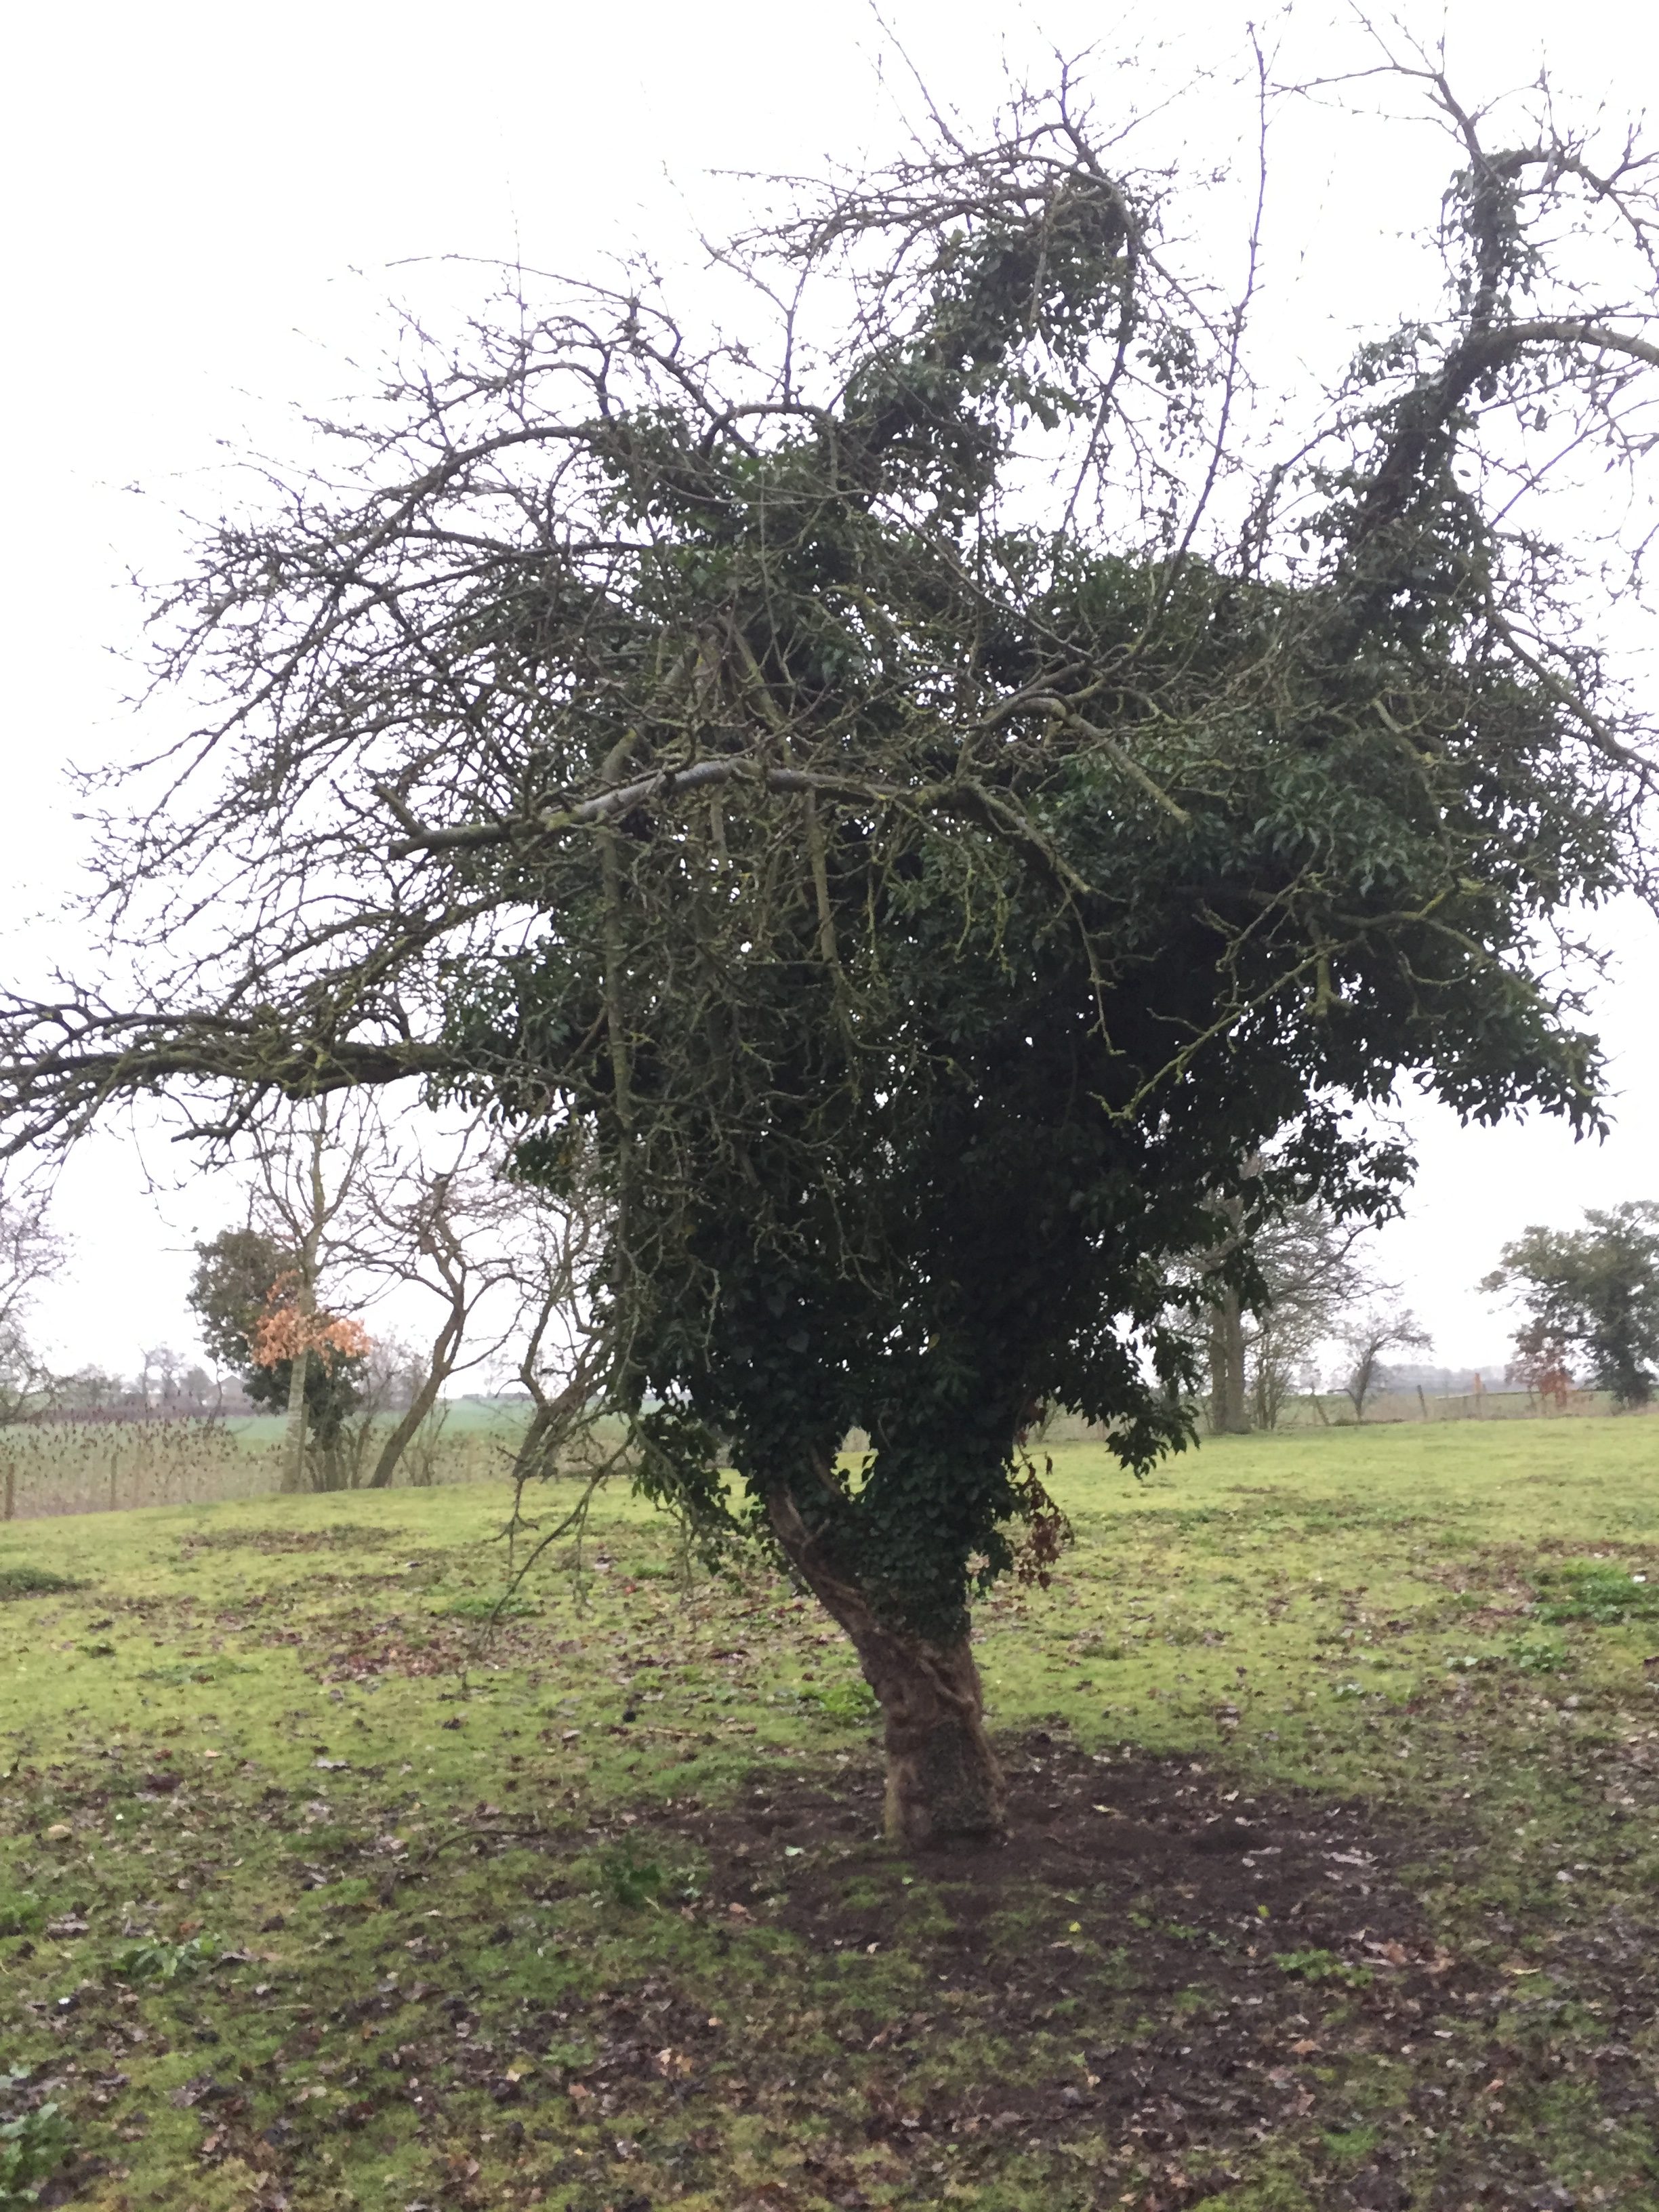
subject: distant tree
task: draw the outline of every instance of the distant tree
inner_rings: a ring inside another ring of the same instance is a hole
[[[1344,1312],[1376,1287],[1360,1257],[1369,1221],[1342,1221],[1328,1209],[1314,1205],[1292,1206],[1255,1221],[1247,1232],[1243,1201],[1236,1198],[1216,1205],[1228,1226],[1199,1256],[1195,1279],[1206,1304],[1193,1332],[1195,1345],[1200,1332],[1210,1380],[1206,1425],[1212,1435],[1275,1428],[1296,1376],[1309,1367],[1321,1345],[1340,1334]],[[1175,1270],[1174,1285],[1193,1279],[1191,1264]]]
[[[315,1306],[305,1317],[297,1311],[298,1261],[291,1247],[264,1231],[242,1226],[197,1245],[198,1265],[187,1300],[198,1318],[204,1343],[216,1361],[236,1372],[249,1399],[259,1409],[287,1413],[292,1406],[296,1346],[303,1334],[307,1357],[301,1386],[305,1393],[307,1466],[313,1488],[343,1487],[341,1455],[347,1420],[362,1401],[368,1342],[356,1325]]]
[[[370,1350],[370,1340],[360,1322],[326,1311],[307,1291],[303,1265],[298,1264],[276,1280],[266,1305],[255,1322],[250,1344],[258,1370],[275,1375],[286,1367],[289,1375],[289,1419],[290,1448],[295,1432],[294,1397],[302,1389],[308,1418],[300,1432],[301,1445],[314,1470],[313,1486],[331,1490],[349,1486],[348,1462],[342,1451],[343,1416],[360,1401],[360,1379]],[[318,1402],[327,1405],[326,1415],[312,1410]]]
[[[197,1316],[202,1340],[217,1364],[243,1374],[252,1368],[252,1334],[258,1317],[269,1299],[273,1285],[292,1265],[292,1255],[277,1239],[248,1226],[228,1230],[195,1247],[198,1264],[186,1301]]]
[[[220,1410],[223,1394],[206,1369],[195,1362],[187,1366],[179,1380],[179,1398],[182,1409],[193,1415]]]
[[[409,1408],[425,1376],[426,1364],[422,1353],[399,1334],[376,1329],[363,1377],[364,1402],[373,1407],[377,1414],[402,1413]]]
[[[57,1415],[71,1418],[78,1414],[110,1414],[122,1408],[133,1394],[123,1378],[109,1373],[94,1364],[88,1364],[70,1374],[56,1378],[52,1393],[52,1411]]]
[[[1527,1315],[1514,1337],[1518,1367],[1534,1374],[1563,1375],[1575,1355],[1583,1361],[1594,1387],[1611,1394],[1616,1405],[1627,1410],[1650,1403],[1659,1379],[1659,1203],[1627,1200],[1607,1211],[1587,1209],[1583,1229],[1565,1232],[1534,1224],[1502,1250],[1500,1265],[1480,1285],[1487,1293],[1509,1293]]]
[[[1265,1225],[1256,1241],[1255,1256],[1266,1295],[1251,1316],[1246,1346],[1249,1408],[1255,1428],[1273,1430],[1298,1377],[1309,1371],[1320,1345],[1340,1333],[1344,1313],[1374,1285],[1361,1255],[1367,1222],[1342,1222],[1319,1206],[1298,1206]]]
[[[167,1414],[180,1411],[184,1391],[183,1377],[186,1364],[184,1356],[166,1345],[149,1348],[143,1355],[138,1380],[147,1412]]]
[[[531,1334],[550,1288],[544,1267],[550,1217],[568,1212],[538,1188],[510,1175],[510,1150],[481,1115],[444,1135],[420,1127],[412,1116],[387,1121],[360,1101],[348,1117],[316,1108],[297,1125],[254,1133],[251,1202],[257,1224],[214,1240],[214,1266],[202,1294],[223,1304],[231,1325],[218,1334],[228,1362],[252,1376],[251,1392],[275,1404],[285,1379],[291,1416],[296,1358],[304,1353],[307,1461],[313,1485],[387,1486],[455,1376],[505,1355],[513,1339]],[[342,1305],[361,1307],[395,1291],[406,1315],[410,1291],[425,1291],[439,1306],[428,1349],[416,1354],[404,1340],[379,1354]],[[555,1301],[575,1295],[562,1275]]]
[[[65,1241],[49,1226],[47,1193],[40,1187],[0,1187],[0,1425],[20,1421],[44,1403],[53,1380],[31,1336],[28,1325],[33,1304],[40,1289],[60,1273],[69,1255]]]
[[[512,1470],[520,1491],[531,1480],[574,1472],[591,1478],[615,1455],[600,1439],[600,1418],[612,1409],[605,1395],[614,1355],[604,1308],[596,1311],[595,1276],[611,1231],[605,1196],[591,1148],[583,1148],[566,1161],[557,1200],[534,1208],[520,1263],[520,1354],[518,1375],[532,1410]]]
[[[538,1243],[536,1216],[548,1207],[543,1194],[507,1177],[508,1154],[497,1131],[479,1115],[445,1142],[428,1136],[423,1146],[411,1125],[381,1133],[382,1142],[363,1148],[356,1165],[352,1192],[336,1235],[339,1255],[365,1280],[423,1291],[438,1304],[438,1320],[425,1354],[414,1359],[407,1401],[381,1440],[368,1483],[377,1488],[390,1485],[411,1441],[429,1420],[453,1377],[499,1355],[516,1332]]]
[[[1387,1381],[1381,1355],[1392,1349],[1429,1349],[1432,1340],[1410,1312],[1397,1305],[1372,1305],[1352,1319],[1340,1333],[1346,1355],[1340,1377],[1341,1387],[1353,1406],[1356,1420],[1364,1420],[1365,1403]]]
[[[1209,1376],[1208,1426],[1212,1435],[1244,1432],[1250,1425],[1248,1390],[1246,1310],[1240,1285],[1241,1267],[1260,1293],[1261,1285],[1253,1267],[1253,1243],[1246,1238],[1244,1202],[1237,1194],[1218,1194],[1212,1203],[1220,1233],[1199,1257],[1200,1275],[1208,1310],[1205,1346]],[[1243,1172],[1248,1177],[1260,1175],[1260,1160],[1247,1162]]]
[[[261,1123],[249,1132],[255,1175],[252,1219],[286,1247],[289,1263],[268,1291],[267,1309],[252,1340],[258,1364],[288,1374],[287,1424],[282,1449],[282,1486],[288,1491],[301,1490],[309,1470],[314,1487],[340,1488],[347,1480],[342,1455],[345,1414],[354,1407],[368,1340],[361,1328],[321,1304],[323,1280],[342,1245],[342,1218],[361,1194],[365,1162],[380,1137],[379,1117],[372,1104],[322,1097],[313,1099],[276,1124]]]

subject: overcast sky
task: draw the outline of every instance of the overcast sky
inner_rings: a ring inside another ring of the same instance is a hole
[[[803,169],[893,147],[915,89],[867,7],[836,0],[796,10],[757,3],[568,5],[477,0],[465,9],[331,0],[255,11],[153,0],[144,8],[32,9],[12,19],[3,140],[5,392],[9,458],[0,615],[4,625],[7,884],[0,915],[15,932],[9,965],[33,970],[43,945],[73,949],[56,912],[76,883],[83,847],[62,769],[137,750],[146,726],[123,704],[137,612],[129,573],[167,574],[179,542],[179,512],[214,513],[228,454],[246,440],[295,451],[291,410],[350,391],[375,355],[380,302],[457,294],[473,279],[429,264],[458,254],[568,271],[638,241],[676,257],[694,211],[732,205],[714,172]],[[1423,1168],[1407,1220],[1388,1232],[1382,1251],[1449,1362],[1501,1367],[1505,1327],[1472,1286],[1525,1221],[1572,1222],[1582,1206],[1659,1193],[1658,929],[1633,911],[1605,918],[1618,960],[1597,1012],[1615,1060],[1617,1127],[1606,1144],[1578,1146],[1548,1124],[1463,1131],[1440,1109],[1411,1109]],[[191,1240],[234,1217],[237,1193],[219,1177],[155,1196],[149,1179],[179,1180],[167,1145],[113,1131],[90,1142],[64,1176],[58,1218],[77,1242],[76,1273],[41,1310],[58,1358],[131,1370],[145,1346],[193,1341],[183,1297]],[[1436,156],[1421,132],[1383,137],[1303,121],[1276,137],[1266,305],[1319,365],[1343,354],[1401,228],[1431,216]],[[1231,69],[1249,10],[1183,0],[1179,9],[896,0],[887,16],[936,97],[976,118],[994,106],[1006,70],[1045,76],[1051,52],[1095,50],[1091,82],[1108,108],[1126,21],[1154,40],[1173,18],[1183,52],[1164,66]],[[1560,87],[1625,110],[1653,82],[1656,37],[1644,10],[1457,0],[1444,16],[1455,71],[1478,98],[1535,76],[1543,58]],[[1358,56],[1352,16],[1318,6],[1267,20],[1287,61]],[[1402,20],[1432,38],[1443,12],[1407,3]],[[1194,167],[1225,155],[1195,143]]]

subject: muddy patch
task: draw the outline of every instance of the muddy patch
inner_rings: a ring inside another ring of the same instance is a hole
[[[1485,1944],[1472,1959],[1439,1942],[1413,1884],[1448,1841],[1336,1797],[1270,1796],[1202,1763],[1096,1755],[1040,1732],[1002,1747],[1010,1786],[1008,1840],[898,1859],[877,1844],[881,1782],[872,1762],[826,1775],[754,1771],[735,1802],[642,1815],[627,1832],[637,1850],[672,1856],[679,1838],[708,1855],[707,1889],[694,1911],[732,1928],[735,1949],[750,1928],[786,1931],[801,1947],[802,2004],[836,1984],[836,1963],[902,1954],[927,1998],[902,2013],[860,2008],[848,1977],[837,2033],[860,2057],[861,2137],[924,2163],[929,2144],[957,2156],[1098,2157],[1103,2179],[1151,2176],[1146,2199],[1174,2212],[1236,2187],[1263,2140],[1293,2141],[1319,2203],[1386,2212],[1413,2207],[1547,2204],[1557,2184],[1507,2132],[1504,2115],[1554,2080],[1547,2010],[1536,2036],[1526,2027],[1529,1972]],[[1659,2122],[1659,2103],[1616,2040],[1594,2085],[1607,2114],[1629,2121],[1633,2098]],[[787,2093],[801,2065],[787,2034],[744,2055],[750,2084],[773,2072]],[[829,2145],[827,2168],[801,2175],[804,2202],[844,2203]]]
[[[1223,1986],[1257,1983],[1279,1951],[1327,1948],[1351,1974],[1425,1974],[1437,1990],[1455,1964],[1431,1941],[1419,1908],[1395,1871],[1416,1846],[1409,1832],[1379,1836],[1373,1814],[1340,1800],[1266,1798],[1200,1763],[1092,1755],[1041,1734],[1003,1748],[1010,1789],[1006,1840],[941,1849],[902,1863],[914,1881],[924,1881],[950,1921],[949,1948],[964,1962],[992,1963],[1006,1942],[996,1931],[1004,1915],[1086,1904],[1066,1916],[1072,1959],[1086,1960],[1107,1943],[1145,1966],[1207,1956]],[[803,1776],[751,1776],[738,1802],[684,1821],[709,1852],[715,1901],[728,1906],[778,1895],[774,1918],[821,1949],[880,1940],[884,1907],[848,1907],[836,1859],[851,1838],[872,1838],[880,1826],[880,1778],[872,1769],[830,1780]]]
[[[395,1532],[371,1524],[342,1522],[321,1528],[243,1528],[235,1527],[196,1532],[183,1538],[181,1548],[187,1553],[198,1550],[247,1550],[272,1554],[326,1552],[377,1547],[390,1542]]]

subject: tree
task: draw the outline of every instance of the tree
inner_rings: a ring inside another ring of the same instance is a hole
[[[164,672],[213,700],[185,773],[106,839],[120,975],[10,1005],[0,1073],[16,1143],[64,1142],[119,1094],[166,1090],[210,1133],[246,1127],[270,1095],[313,1099],[408,1079],[501,1115],[521,1176],[557,1197],[591,1156],[606,1208],[587,1295],[608,1333],[602,1399],[632,1424],[644,1488],[694,1516],[709,1542],[766,1541],[849,1634],[885,1714],[890,1832],[911,1844],[998,1826],[1002,1801],[969,1637],[974,1597],[1015,1566],[1045,1572],[1062,1526],[1021,1441],[1050,1401],[1110,1425],[1111,1449],[1137,1468],[1188,1441],[1193,1370],[1170,1267],[1236,1199],[1244,1237],[1290,1205],[1385,1212],[1409,1163],[1351,1117],[1409,1072],[1468,1118],[1534,1106],[1594,1126],[1601,1063],[1540,952],[1549,921],[1639,876],[1633,811],[1651,779],[1644,726],[1601,666],[1566,562],[1540,538],[1545,465],[1593,440],[1636,466],[1655,346],[1646,331],[1656,203],[1635,151],[1561,134],[1543,93],[1483,122],[1413,57],[1397,66],[1451,133],[1440,303],[1394,322],[1270,456],[1246,435],[1248,309],[1183,269],[1163,175],[1137,173],[1066,82],[976,137],[940,121],[886,170],[774,187],[763,222],[721,255],[750,304],[730,339],[679,321],[647,270],[538,301],[516,287],[451,350],[409,331],[403,356],[319,465],[206,533],[195,568],[160,606]],[[872,1445],[850,1468],[837,1449],[855,1426]]]
[[[9,1191],[0,1186],[0,1425],[9,1425],[25,1418],[41,1403],[53,1380],[30,1337],[29,1311],[40,1290],[61,1272],[68,1255],[66,1243],[52,1230],[48,1217],[49,1194],[41,1188],[23,1186]]]
[[[366,1159],[359,1174],[349,1255],[360,1270],[423,1289],[440,1301],[441,1318],[428,1351],[417,1364],[407,1404],[384,1438],[368,1482],[371,1487],[388,1486],[410,1443],[427,1422],[454,1374],[497,1356],[514,1331],[526,1293],[524,1274],[538,1246],[530,1216],[540,1211],[537,1194],[503,1177],[500,1151],[486,1125],[475,1116],[435,1167],[421,1157],[400,1161],[388,1152]],[[510,1293],[501,1324],[479,1337],[475,1328],[480,1310],[505,1290]]]
[[[284,1450],[283,1487],[329,1489],[343,1486],[340,1457],[346,1423],[361,1402],[368,1343],[357,1324],[316,1306],[301,1320],[295,1292],[301,1262],[293,1248],[282,1238],[252,1227],[228,1230],[197,1246],[198,1265],[187,1300],[198,1317],[204,1342],[216,1362],[237,1372],[253,1405],[291,1415],[295,1388],[295,1346],[303,1340],[307,1355],[301,1377],[306,1414],[299,1478]]]
[[[1220,1218],[1221,1235],[1200,1257],[1199,1267],[1208,1301],[1206,1346],[1210,1384],[1207,1425],[1212,1434],[1244,1433],[1250,1426],[1248,1399],[1245,1309],[1238,1277],[1241,1266],[1256,1273],[1255,1247],[1245,1237],[1243,1201],[1237,1196],[1219,1196],[1212,1209]],[[1259,1173],[1259,1161],[1248,1164],[1247,1173]]]
[[[1376,1289],[1359,1255],[1370,1218],[1344,1219],[1322,1204],[1290,1204],[1247,1224],[1243,1200],[1236,1196],[1213,1204],[1226,1226],[1194,1259],[1185,1255],[1171,1271],[1169,1291],[1202,1301],[1187,1337],[1194,1355],[1202,1348],[1209,1380],[1206,1426],[1212,1436],[1275,1428],[1297,1376],[1309,1373],[1316,1353],[1329,1339],[1344,1334],[1344,1322],[1358,1298]],[[1247,1163],[1246,1176],[1260,1175],[1261,1162]]]
[[[356,1401],[355,1385],[368,1342],[359,1324],[324,1310],[319,1304],[319,1285],[340,1214],[356,1194],[374,1130],[374,1117],[362,1110],[338,1112],[326,1096],[311,1101],[299,1118],[305,1141],[296,1146],[289,1131],[256,1133],[253,1150],[258,1181],[255,1203],[290,1255],[287,1268],[272,1284],[250,1339],[255,1366],[264,1374],[284,1370],[289,1379],[281,1484],[287,1492],[304,1488],[309,1433],[322,1489],[344,1486],[338,1455],[343,1416]]]
[[[216,1364],[243,1375],[253,1366],[252,1340],[254,1329],[276,1283],[293,1266],[293,1255],[275,1238],[250,1226],[226,1231],[195,1247],[198,1264],[186,1299],[198,1319],[202,1340]],[[271,1387],[268,1381],[260,1387],[268,1398]],[[283,1378],[282,1398],[285,1405],[287,1377]]]
[[[499,1134],[477,1114],[448,1134],[422,1133],[408,1118],[392,1124],[359,1101],[348,1119],[317,1113],[295,1146],[283,1127],[253,1133],[252,1209],[259,1225],[228,1232],[198,1249],[203,1259],[193,1297],[216,1354],[244,1373],[256,1400],[293,1411],[301,1365],[306,1441],[301,1462],[314,1487],[387,1486],[454,1375],[501,1356],[514,1336],[527,1334],[554,1289],[544,1266],[550,1202],[538,1189],[511,1177]],[[361,1323],[341,1312],[414,1287],[438,1299],[441,1316],[424,1356],[398,1345],[394,1359],[379,1358]],[[284,1487],[295,1488],[292,1427],[284,1447]],[[562,1273],[557,1297],[575,1295]]]
[[[356,1453],[346,1453],[345,1418],[362,1404],[361,1379],[372,1345],[361,1322],[331,1313],[318,1304],[303,1249],[291,1269],[277,1279],[266,1305],[255,1317],[250,1345],[255,1370],[274,1378],[285,1370],[289,1377],[282,1487],[299,1490],[308,1469],[314,1489],[336,1490],[355,1486]],[[366,1427],[357,1443],[367,1445]]]
[[[1391,1349],[1427,1349],[1432,1340],[1407,1310],[1398,1305],[1372,1304],[1352,1321],[1342,1334],[1346,1355],[1340,1384],[1353,1406],[1356,1421],[1364,1421],[1366,1401],[1387,1378],[1381,1355]]]
[[[70,1374],[55,1378],[52,1395],[52,1411],[61,1417],[106,1416],[119,1413],[128,1398],[128,1387],[118,1376],[111,1375],[94,1364],[88,1364]]]
[[[358,1103],[342,1111],[326,1096],[309,1102],[300,1115],[252,1129],[253,1180],[248,1225],[198,1247],[199,1267],[190,1301],[203,1319],[210,1351],[240,1371],[255,1402],[282,1406],[287,1418],[281,1458],[283,1490],[343,1486],[340,1452],[345,1417],[356,1406],[368,1340],[360,1325],[319,1304],[320,1279],[334,1258],[339,1215],[356,1194],[376,1122]]]
[[[1538,1387],[1562,1392],[1573,1353],[1586,1360],[1593,1387],[1611,1393],[1619,1407],[1631,1409],[1649,1404],[1659,1377],[1659,1204],[1628,1200],[1607,1211],[1586,1209],[1584,1228],[1570,1232],[1529,1225],[1521,1238],[1502,1248],[1501,1264],[1480,1285],[1487,1293],[1510,1292],[1525,1310],[1526,1319],[1515,1334],[1517,1368]]]
[[[1212,1435],[1275,1427],[1295,1371],[1305,1367],[1320,1344],[1336,1333],[1343,1310],[1370,1285],[1357,1251],[1369,1222],[1345,1220],[1318,1205],[1293,1205],[1255,1219],[1247,1230],[1243,1200],[1237,1196],[1217,1200],[1212,1209],[1225,1224],[1195,1261],[1184,1261],[1173,1271],[1170,1290],[1196,1289],[1206,1304],[1200,1319],[1210,1383],[1206,1424]],[[1260,1159],[1245,1163],[1247,1177],[1261,1174]]]
[[[1321,1345],[1340,1331],[1345,1311],[1372,1285],[1358,1250],[1367,1224],[1340,1222],[1320,1207],[1299,1206],[1267,1224],[1258,1237],[1254,1256],[1263,1281],[1265,1298],[1255,1313],[1247,1352],[1253,1425],[1261,1429],[1274,1429],[1297,1374],[1306,1370]]]
[[[594,1481],[619,1462],[616,1448],[601,1440],[600,1427],[610,1407],[605,1390],[611,1352],[603,1316],[594,1313],[591,1288],[611,1228],[591,1149],[582,1147],[563,1164],[557,1204],[542,1203],[531,1214],[519,1267],[520,1356],[517,1373],[532,1410],[513,1465],[517,1495],[532,1481],[572,1472]]]

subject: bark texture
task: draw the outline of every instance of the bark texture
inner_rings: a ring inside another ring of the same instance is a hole
[[[1247,1398],[1246,1355],[1242,1310],[1237,1292],[1228,1287],[1221,1292],[1212,1310],[1210,1352],[1212,1380],[1210,1419],[1212,1432],[1218,1434],[1247,1434],[1250,1426]]]
[[[908,1850],[922,1849],[956,1839],[999,1834],[1003,1827],[1005,1784],[984,1727],[982,1689],[968,1637],[938,1644],[882,1623],[856,1585],[826,1564],[787,1492],[777,1492],[769,1504],[772,1526],[785,1553],[822,1604],[848,1634],[884,1716],[886,1771],[885,1827],[889,1839]]]

